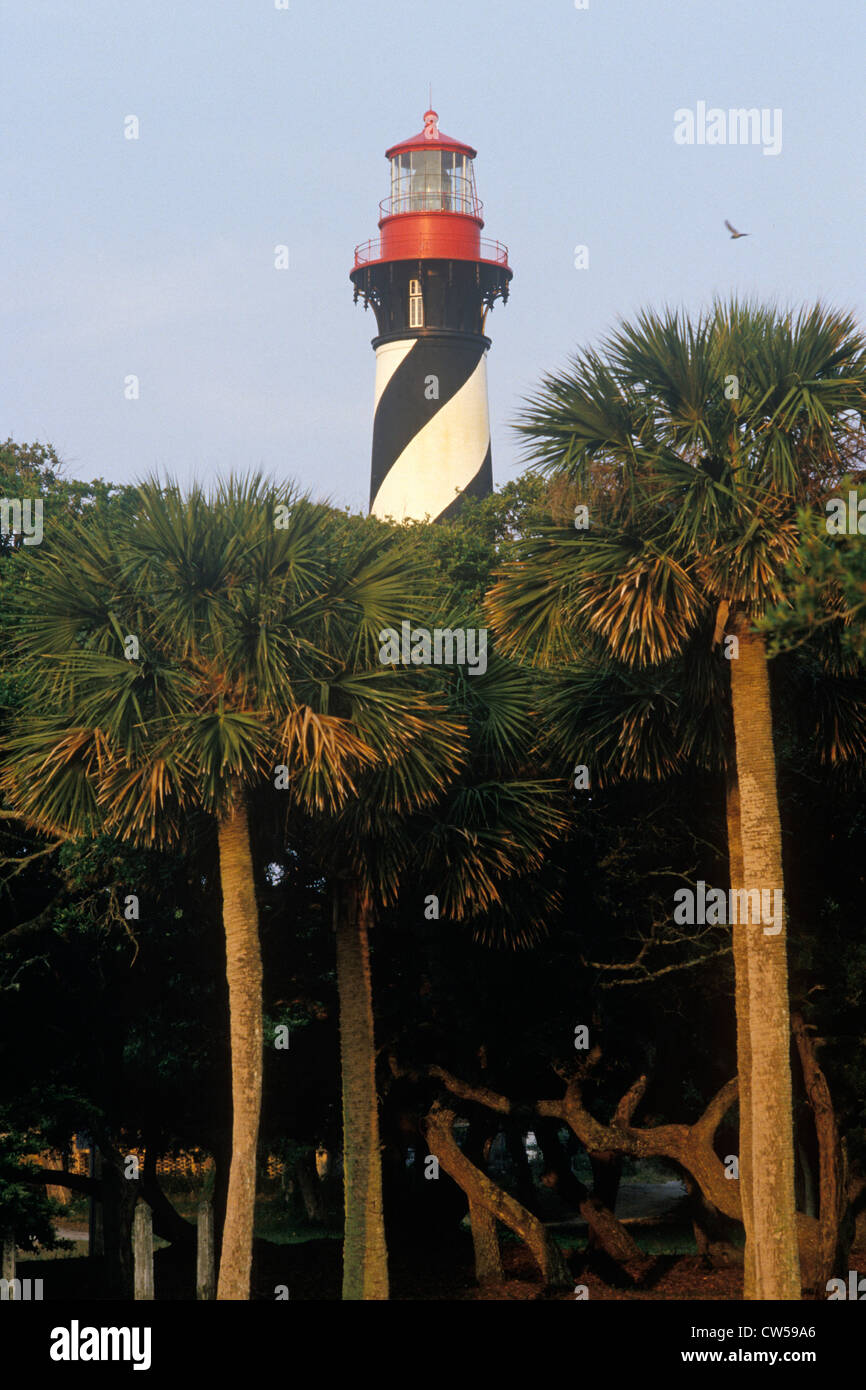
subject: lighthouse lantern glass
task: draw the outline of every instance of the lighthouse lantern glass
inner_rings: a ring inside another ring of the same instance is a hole
[[[391,158],[391,214],[397,214],[421,211],[444,211],[477,215],[477,202],[472,158],[458,151],[418,149],[405,152]]]

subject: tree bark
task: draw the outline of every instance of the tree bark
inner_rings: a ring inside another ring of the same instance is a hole
[[[195,1229],[192,1224],[180,1215],[163,1192],[155,1177],[149,1173],[142,1176],[138,1185],[138,1190],[152,1208],[154,1235],[173,1243],[191,1244],[195,1237]],[[26,1174],[24,1181],[46,1186],[49,1194],[55,1184],[59,1189],[84,1193],[101,1203],[104,1192],[104,1178],[98,1180],[63,1170],[44,1169],[36,1175]]]
[[[90,1195],[88,1221],[88,1258],[103,1258],[105,1254],[104,1225],[104,1215],[101,1183],[103,1172],[103,1161],[101,1152],[95,1140],[91,1139],[89,1155],[89,1174],[99,1185],[99,1196]]]
[[[132,1299],[134,1290],[134,1273],[132,1243],[132,1233],[139,1187],[139,1181],[125,1178],[119,1155],[103,1153],[102,1170],[102,1205],[106,1284],[113,1297],[125,1300]]]
[[[234,811],[219,823],[218,835],[229,998],[233,1117],[231,1159],[225,1221],[223,1231],[217,1294],[218,1301],[249,1300],[252,1258],[256,1184],[256,1159],[261,1106],[263,1058],[262,970],[254,876],[247,811],[239,788]]]
[[[229,1123],[225,1125],[218,1125],[214,1131],[212,1143],[213,1147],[214,1173],[213,1193],[215,1257],[218,1269],[221,1255],[223,1236],[226,1218],[231,1160],[231,1132]]]
[[[497,1231],[496,1219],[491,1210],[479,1201],[469,1198],[469,1214],[474,1253],[476,1281],[482,1286],[501,1282],[504,1277]]]
[[[761,922],[745,924],[749,1003],[751,1152],[749,1166],[755,1262],[754,1298],[800,1300],[801,1292],[794,1183],[794,1147],[785,910],[777,933],[768,935]],[[741,620],[738,626],[739,656],[731,662],[731,686],[740,805],[743,888],[774,892],[783,888],[781,841],[765,642]]]
[[[196,1284],[196,1300],[209,1301],[213,1300],[215,1291],[215,1263],[213,1206],[211,1200],[205,1199],[199,1203],[197,1215]]]
[[[607,1126],[596,1120],[584,1106],[578,1079],[569,1080],[562,1098],[536,1100],[532,1107],[540,1117],[563,1120],[586,1149],[615,1149],[635,1157],[664,1157],[677,1163],[694,1177],[707,1201],[724,1215],[742,1222],[742,1214],[739,1184],[726,1179],[724,1166],[715,1151],[713,1139],[720,1122],[737,1097],[737,1079],[732,1077],[711,1100],[699,1120],[692,1125],[670,1124],[649,1128]],[[438,1066],[430,1066],[426,1073],[438,1078],[452,1094],[463,1100],[483,1105],[499,1114],[508,1114],[515,1106],[509,1098],[488,1088],[466,1082]],[[818,1222],[798,1212],[796,1228],[805,1284],[812,1284]],[[642,1076],[629,1093],[639,1098],[647,1079]],[[394,1058],[390,1063],[396,1074],[401,1074]]]
[[[27,1172],[22,1175],[22,1181],[40,1186],[59,1185],[71,1191],[79,1192],[102,1201],[103,1181],[94,1179],[82,1174],[78,1174],[62,1169],[43,1169],[34,1173]]]
[[[752,1170],[751,1059],[747,927],[736,922],[732,927],[732,947],[735,981],[735,1001],[739,1106],[738,1180],[745,1234],[743,1299],[755,1299],[755,1237],[752,1202]],[[737,891],[744,886],[740,818],[740,802],[739,787],[735,771],[728,771],[726,795],[729,871],[729,888]]]
[[[808,1034],[802,1015],[796,1012],[792,1016],[792,1025],[809,1104],[813,1113],[818,1144],[819,1172],[818,1234],[814,1283],[817,1291],[826,1290],[826,1282],[837,1273],[840,1233],[847,1206],[846,1176],[844,1155],[828,1084],[816,1057],[814,1040]]]
[[[154,1279],[152,1215],[149,1206],[144,1202],[139,1202],[134,1209],[134,1219],[132,1229],[134,1280],[134,1301],[154,1301]]]
[[[654,1264],[654,1259],[641,1251],[625,1226],[615,1216],[616,1187],[612,1189],[611,1199],[607,1202],[595,1187],[591,1193],[572,1171],[570,1161],[558,1138],[558,1122],[551,1119],[539,1119],[535,1130],[544,1155],[546,1172],[554,1178],[553,1186],[564,1200],[573,1202],[588,1226],[588,1250],[601,1250],[623,1269],[628,1278],[637,1284]],[[613,1168],[621,1167],[622,1154],[611,1150],[590,1152],[590,1161],[601,1160],[603,1173],[608,1176]],[[636,1102],[630,1091],[620,1102],[616,1112],[629,1118]]]
[[[372,919],[372,904],[355,881],[337,885],[334,902],[338,986],[340,1006],[345,1224],[343,1255],[343,1300],[387,1300],[389,1288],[382,1191],[382,1169],[375,1064],[375,1047],[368,932]]]
[[[593,1176],[593,1198],[613,1216],[615,1209],[621,1179],[623,1154],[619,1151],[606,1149],[589,1151],[588,1155]],[[619,1129],[630,1125],[635,1110],[644,1093],[645,1086],[639,1081],[620,1098],[611,1122],[613,1127]],[[601,1244],[599,1232],[592,1231],[590,1245]],[[646,1259],[635,1244],[633,1249],[642,1260]],[[622,1232],[627,1235],[620,1222],[616,1222]]]
[[[140,1192],[151,1208],[154,1234],[175,1244],[191,1246],[195,1238],[196,1230],[192,1223],[180,1215],[162,1189],[153,1170],[149,1169],[141,1175]]]
[[[462,1188],[470,1202],[486,1209],[492,1217],[505,1223],[525,1242],[541,1272],[546,1287],[569,1287],[571,1278],[558,1247],[540,1220],[478,1168],[462,1153],[453,1134],[454,1112],[435,1102],[428,1114],[424,1126],[429,1149],[439,1160],[440,1165]]]

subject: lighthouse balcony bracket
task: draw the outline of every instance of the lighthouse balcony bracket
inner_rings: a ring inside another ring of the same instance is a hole
[[[474,334],[483,334],[485,316],[498,298],[507,296],[511,274],[510,268],[493,262],[416,258],[412,260],[375,262],[360,266],[350,273],[358,297],[363,297],[365,306],[373,305],[380,335],[411,332],[423,328]]]
[[[369,265],[380,265],[389,261],[404,259],[417,259],[414,255],[403,257],[382,255],[382,238],[374,238],[355,247],[353,271]],[[508,264],[508,247],[498,241],[487,238],[478,238],[478,256],[452,257],[452,259],[464,259],[503,267],[511,273]]]

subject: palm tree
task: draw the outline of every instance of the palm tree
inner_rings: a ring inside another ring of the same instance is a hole
[[[398,758],[387,746],[361,776],[358,795],[347,800],[322,831],[323,864],[333,880],[340,1019],[344,1140],[345,1222],[343,1300],[386,1299],[389,1291],[383,1211],[369,933],[387,910],[416,883],[435,891],[440,916],[460,921],[478,918],[500,938],[526,943],[538,930],[528,913],[510,912],[505,884],[542,866],[545,848],[566,825],[557,784],[534,776],[527,764],[537,720],[538,679],[494,655],[484,676],[470,676],[459,668],[418,667],[404,676],[419,692]],[[472,627],[479,616],[449,609],[455,598],[423,579],[411,542],[405,558],[403,603],[407,617],[423,612],[431,626]],[[551,895],[538,891],[531,906],[535,919],[551,903]]]
[[[320,826],[320,846],[325,869],[331,879],[340,1019],[345,1221],[343,1249],[343,1300],[387,1300],[389,1283],[384,1217],[369,934],[381,903],[393,894],[407,850],[403,821],[413,810],[430,805],[459,769],[466,758],[466,727],[448,708],[432,672],[416,667],[381,668],[374,677],[379,690],[399,690],[399,708],[391,698],[378,725],[364,729],[376,757],[356,780],[356,792]],[[361,555],[384,550],[387,557],[387,602],[368,607],[369,620],[353,648],[344,651],[344,684],[370,682],[378,661],[378,632],[431,611],[431,593],[401,531],[377,523],[345,521],[339,536],[342,567],[354,571]]]
[[[618,664],[600,647],[586,651],[578,662],[557,672],[543,708],[543,733],[567,772],[576,762],[591,767],[594,791],[624,781],[661,781],[702,768],[724,788],[730,888],[744,888],[739,823],[739,796],[726,664],[712,644],[712,630],[698,630],[680,656],[658,667],[642,668]],[[814,776],[815,763],[824,768],[859,767],[866,758],[865,672],[862,664],[840,647],[842,618],[832,626],[813,628],[793,653],[771,667],[773,705],[782,739],[795,763],[806,757],[809,776]],[[744,1158],[750,1153],[748,978],[745,970],[747,926],[734,922],[731,929],[739,1052],[737,1063],[741,1132],[739,1186],[745,1227],[752,1231]],[[799,1219],[800,1253],[814,1267],[814,1231]],[[754,1240],[747,1242],[744,1288],[748,1299],[754,1286]],[[713,938],[695,946],[693,963],[716,958]],[[780,605],[783,621],[789,615]]]
[[[797,542],[796,511],[843,471],[848,443],[866,401],[866,357],[863,340],[850,317],[817,306],[796,316],[757,304],[717,304],[694,323],[676,312],[644,313],[634,326],[625,325],[597,351],[584,351],[561,377],[548,376],[520,420],[535,465],[575,486],[577,499],[589,507],[589,529],[545,529],[526,541],[520,561],[505,571],[489,598],[492,619],[506,645],[533,652],[538,661],[576,660],[584,643],[600,643],[617,660],[640,669],[657,667],[679,655],[704,625],[726,640],[734,732],[739,814],[728,817],[733,838],[739,821],[739,851],[732,845],[731,861],[748,889],[779,889],[784,884],[765,640],[754,624],[784,593],[784,568]],[[735,935],[738,1006],[749,1014],[738,1022],[738,1061],[748,1077],[741,1143],[747,1234],[755,1260],[754,1297],[797,1299],[800,1295],[796,1239],[785,929],[766,935],[753,924]]]
[[[333,811],[353,792],[359,769],[374,762],[386,741],[398,758],[412,714],[393,671],[378,666],[361,672],[356,654],[369,648],[403,579],[396,547],[379,541],[348,554],[339,540],[347,519],[291,493],[278,493],[258,476],[221,484],[211,495],[150,482],[138,490],[138,505],[132,524],[116,525],[109,517],[71,525],[28,559],[25,610],[21,616],[22,681],[30,710],[5,742],[1,785],[14,812],[33,827],[74,836],[106,831],[138,844],[166,846],[183,842],[187,825],[206,816],[216,828],[223,908],[230,1017],[233,1113],[232,1153],[217,1297],[224,1300],[249,1298],[262,1070],[261,962],[248,807],[250,790],[271,778],[309,811]]]

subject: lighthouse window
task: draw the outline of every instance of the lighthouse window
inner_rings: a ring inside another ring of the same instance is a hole
[[[412,149],[391,159],[391,194],[389,210],[392,214],[445,211],[476,215],[479,211],[475,189],[472,159],[463,153],[447,150]]]
[[[412,278],[409,282],[409,328],[419,328],[424,326],[423,301],[420,281]]]

